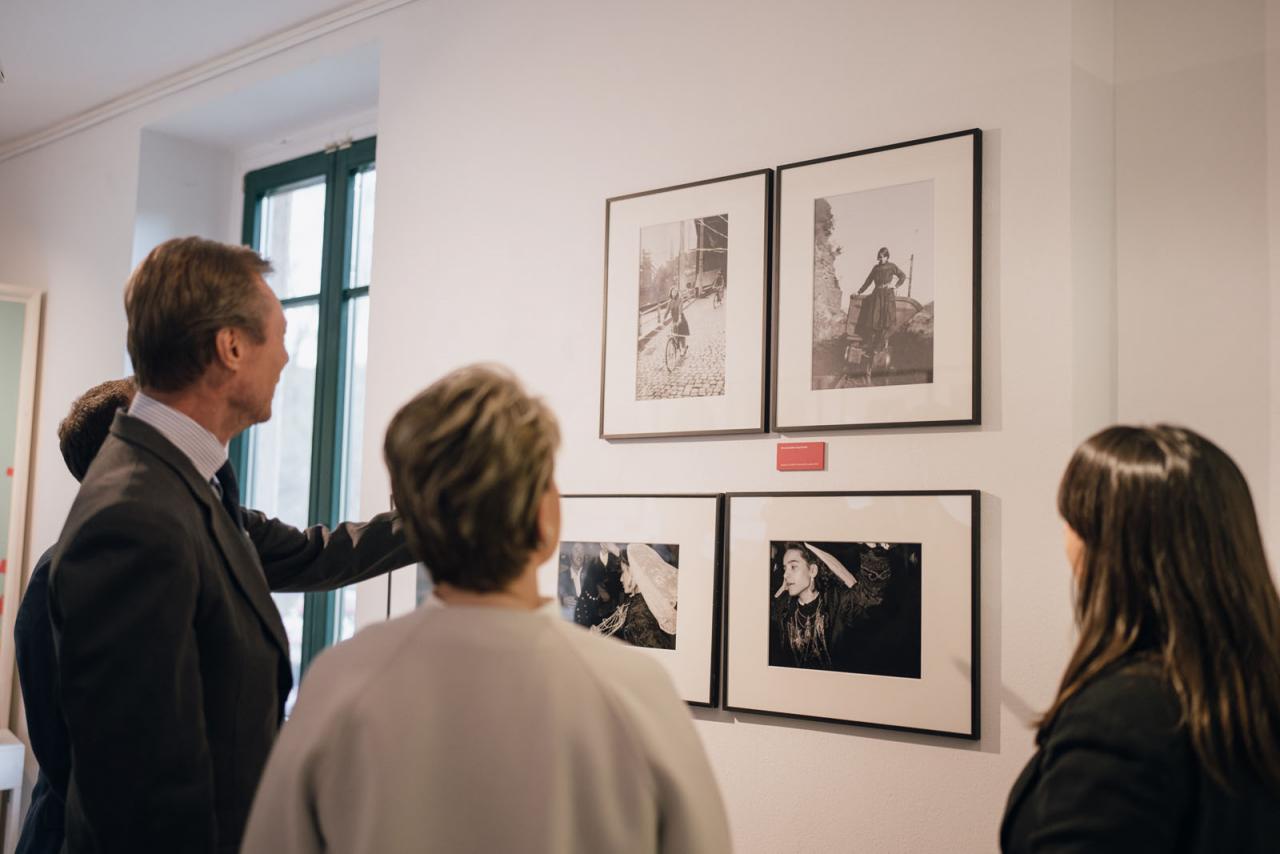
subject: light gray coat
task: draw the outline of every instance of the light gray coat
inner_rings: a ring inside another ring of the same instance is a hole
[[[558,618],[555,611],[446,606],[433,599],[410,615],[373,627],[320,657],[305,679],[295,711],[274,748],[254,804],[243,850],[247,854],[446,852],[521,852],[555,854],[618,852],[725,852],[731,848],[723,802],[687,708],[678,698],[667,674],[655,660],[613,639],[599,637]]]

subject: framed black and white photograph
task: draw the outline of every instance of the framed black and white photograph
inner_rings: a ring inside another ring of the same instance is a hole
[[[778,242],[774,329],[774,429],[780,432],[824,429],[980,423],[980,188],[981,130],[973,130],[781,166],[778,170]]]
[[[978,738],[978,492],[780,493],[730,494],[726,500],[725,709],[973,738]]]
[[[594,633],[622,641],[658,659],[666,666],[682,698],[693,705],[712,706],[718,702],[719,662],[719,534],[723,502],[719,495],[569,495],[562,497],[560,545],[554,558],[538,571],[540,594],[553,598],[561,617]]]
[[[766,430],[765,366],[769,293],[772,170],[761,171],[612,198],[606,205],[606,267],[600,435],[608,439],[756,432]]]

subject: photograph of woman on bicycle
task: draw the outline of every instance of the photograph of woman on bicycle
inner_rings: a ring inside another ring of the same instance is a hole
[[[724,303],[728,263],[728,213],[648,226],[640,228],[639,288],[636,361],[636,400],[656,400],[724,395],[725,391],[726,340]]]

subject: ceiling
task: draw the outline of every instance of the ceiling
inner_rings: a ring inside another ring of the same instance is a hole
[[[379,88],[379,51],[376,45],[370,44],[271,77],[217,99],[203,103],[188,111],[171,115],[149,124],[147,129],[200,142],[212,146],[235,150],[278,140],[283,135],[331,120],[377,109]]]
[[[0,5],[0,65],[7,80],[0,85],[0,147],[40,131],[162,79],[351,4],[350,0],[223,0],[113,0],[109,3],[80,0],[1,0]]]

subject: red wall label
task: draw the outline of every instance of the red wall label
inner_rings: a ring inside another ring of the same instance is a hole
[[[777,444],[776,463],[778,471],[802,471],[825,470],[825,458],[826,442],[807,442],[801,443],[781,442]]]

